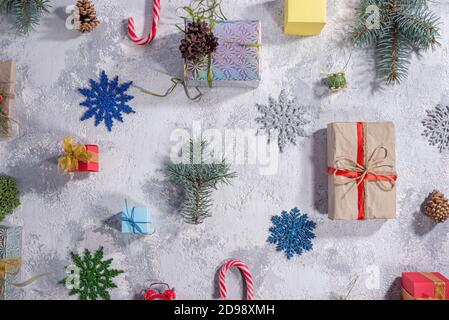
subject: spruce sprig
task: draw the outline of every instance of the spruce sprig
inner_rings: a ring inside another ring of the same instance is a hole
[[[384,77],[387,84],[396,84],[401,82],[407,75],[411,57],[411,53],[415,50],[423,50],[434,49],[436,45],[439,45],[438,40],[440,36],[439,26],[439,19],[428,9],[427,0],[362,0],[357,10],[358,24],[353,28],[352,35],[352,39],[355,45],[366,47],[371,46],[376,46],[376,60],[379,76]],[[371,19],[372,12],[366,8],[375,5],[379,10],[379,27],[370,27],[367,22]]]
[[[184,199],[181,214],[187,223],[196,224],[202,223],[204,219],[211,216],[210,210],[212,206],[212,192],[217,189],[219,183],[229,184],[231,179],[237,176],[235,172],[231,172],[231,167],[224,159],[217,161],[208,157],[206,152],[207,144],[205,140],[198,142],[191,140],[189,146],[187,155],[182,155],[185,157],[183,163],[170,164],[166,167],[170,178],[176,183],[182,187],[184,191]]]
[[[40,19],[44,14],[49,13],[50,5],[50,0],[0,0],[0,14],[10,14],[15,16],[15,23],[17,28],[21,33],[26,34],[35,29],[40,23]]]
[[[110,300],[111,297],[108,289],[117,288],[117,285],[111,280],[115,277],[122,273],[124,271],[110,268],[113,259],[103,260],[104,254],[102,246],[92,255],[88,249],[85,249],[83,257],[76,253],[71,252],[71,257],[74,265],[79,268],[79,286],[75,286],[69,290],[69,295],[79,294],[80,300],[96,300],[100,298],[106,300]],[[65,284],[68,278],[67,277],[60,281]]]

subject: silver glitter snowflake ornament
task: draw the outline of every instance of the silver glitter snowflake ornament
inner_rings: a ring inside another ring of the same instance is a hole
[[[422,122],[425,129],[422,135],[427,138],[431,146],[436,146],[439,150],[441,152],[449,148],[449,106],[438,105],[432,110],[426,110],[427,116]]]
[[[260,130],[265,131],[268,135],[268,142],[270,142],[272,133],[276,133],[278,138],[278,143],[281,153],[287,145],[290,144],[296,145],[298,137],[305,137],[308,135],[303,127],[311,121],[306,118],[306,111],[304,106],[300,106],[296,98],[290,99],[287,95],[286,91],[282,90],[277,101],[270,96],[268,105],[260,104],[256,104],[258,110],[264,115],[255,119],[261,126]]]

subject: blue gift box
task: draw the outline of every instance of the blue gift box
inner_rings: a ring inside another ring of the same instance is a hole
[[[121,232],[125,233],[148,234],[152,233],[151,228],[151,219],[149,209],[144,207],[134,207],[130,208],[126,208],[122,211],[121,218],[122,222],[121,223]]]

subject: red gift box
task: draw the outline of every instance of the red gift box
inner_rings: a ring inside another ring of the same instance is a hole
[[[402,275],[402,288],[401,292],[403,300],[449,300],[449,280],[441,274],[437,272],[404,272]]]
[[[92,158],[89,162],[85,162],[79,161],[78,164],[78,171],[81,172],[98,172],[99,170],[99,147],[96,145],[85,145],[86,150],[90,153],[92,154]]]

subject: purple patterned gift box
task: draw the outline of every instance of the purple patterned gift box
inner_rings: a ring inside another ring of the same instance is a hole
[[[207,57],[199,61],[186,61],[184,67],[184,76],[188,86],[209,86],[210,82],[212,87],[247,87],[256,88],[261,80],[260,71],[261,29],[260,21],[248,21],[216,21],[212,31],[218,39],[219,44],[216,50],[212,55],[211,64],[212,79],[208,80],[208,74],[209,62]],[[186,21],[186,29],[188,23],[191,21]]]

